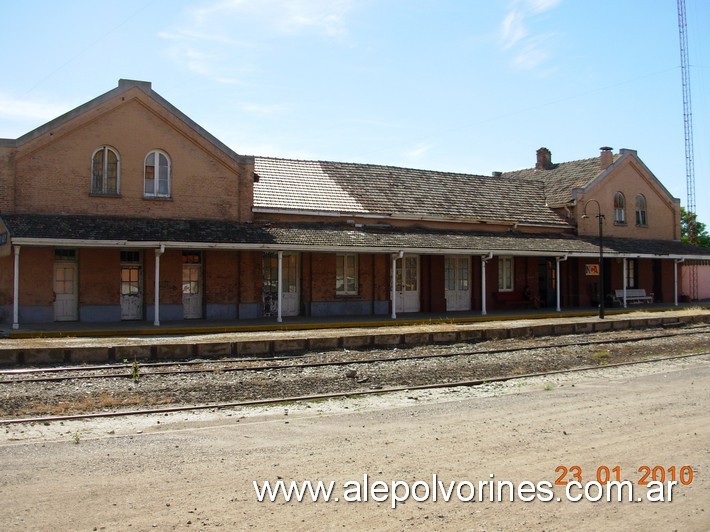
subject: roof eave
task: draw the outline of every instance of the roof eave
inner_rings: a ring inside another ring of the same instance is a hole
[[[349,218],[356,217],[372,219],[412,221],[417,221],[477,224],[532,227],[545,228],[573,228],[570,224],[564,222],[558,223],[536,222],[513,220],[504,220],[476,217],[444,217],[391,213],[380,213],[348,211],[332,211],[312,209],[299,209],[260,207],[253,207],[251,212],[265,214],[283,214],[328,217],[345,217]]]
[[[566,250],[561,248],[557,250],[515,250],[492,247],[483,249],[463,248],[434,248],[395,246],[355,246],[315,245],[311,246],[299,244],[215,242],[165,241],[93,240],[38,238],[12,238],[11,243],[16,246],[43,246],[93,248],[108,247],[130,249],[192,249],[285,251],[334,252],[375,253],[388,254],[403,251],[414,254],[445,255],[464,255],[483,256],[491,253],[496,256],[512,256],[589,258],[594,259],[598,258],[598,253]],[[628,258],[681,260],[710,260],[710,255],[621,253],[605,249],[605,253],[608,257],[621,258]]]

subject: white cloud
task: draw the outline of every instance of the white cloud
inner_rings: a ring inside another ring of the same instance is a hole
[[[282,112],[287,109],[287,105],[277,104],[265,104],[250,103],[242,105],[242,109],[247,112],[253,114],[263,116],[277,114]]]
[[[256,23],[264,26],[270,30],[282,33],[292,33],[310,30],[330,36],[340,35],[347,32],[345,18],[348,12],[352,10],[355,4],[355,0],[219,0],[205,5],[192,11],[192,19],[199,26],[210,28],[217,22],[231,21],[238,22],[242,19],[248,19],[252,24]]]
[[[554,8],[559,5],[561,0],[526,0],[526,4],[531,13],[540,13]]]
[[[534,25],[536,16],[556,8],[562,0],[515,0],[506,13],[500,27],[500,39],[504,50],[510,50],[513,55],[511,62],[516,68],[532,70],[539,67],[552,58],[550,42],[556,34],[552,33],[536,33],[529,28]]]
[[[501,31],[501,36],[504,48],[509,48],[513,46],[527,35],[528,32],[524,26],[524,16],[522,12],[516,9],[511,9],[503,20]]]
[[[434,147],[434,144],[419,144],[419,145],[406,152],[405,155],[406,159],[410,162],[414,162],[422,160]]]
[[[49,103],[38,99],[34,100],[25,100],[14,97],[4,93],[0,93],[0,117],[7,119],[27,121],[33,121],[37,120],[46,121],[53,119],[67,112],[70,106],[53,103]]]
[[[204,76],[211,77],[216,79],[218,72],[215,67],[214,56],[209,53],[201,51],[192,44],[187,42],[180,42],[168,48],[167,53],[169,57],[191,72],[197,74]]]
[[[540,35],[526,41],[521,48],[513,60],[513,64],[520,69],[536,69],[551,58],[551,53],[545,41],[549,40],[550,35]]]
[[[216,75],[217,76],[213,76],[214,81],[221,84],[226,85],[237,85],[241,83],[241,79],[227,77]]]
[[[260,64],[259,55],[272,44],[274,38],[307,35],[314,35],[331,39],[347,34],[346,16],[355,7],[355,0],[207,0],[197,7],[188,8],[183,15],[184,20],[181,25],[163,30],[158,34],[166,43],[166,55],[187,70],[221,83],[238,83],[252,67]]]
[[[225,44],[236,44],[235,40],[225,35],[222,35],[205,32],[199,32],[194,29],[189,29],[181,28],[171,32],[167,31],[162,31],[158,33],[158,36],[166,40],[178,41],[187,40],[213,41]]]

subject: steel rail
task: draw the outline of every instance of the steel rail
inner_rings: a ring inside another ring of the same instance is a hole
[[[472,387],[495,382],[504,382],[512,380],[597,370],[675,360],[710,355],[710,351],[679,355],[593,366],[583,366],[572,368],[522,374],[508,375],[480,379],[409,386],[400,386],[377,389],[274,398],[232,402],[177,406],[164,408],[92,413],[72,415],[9,419],[0,419],[0,426],[24,423],[50,423],[56,421],[80,420],[141,415],[165,414],[179,412],[258,406],[328,399],[333,399],[387,394],[405,391],[465,387]]]
[[[302,358],[312,355],[312,351],[290,355],[229,358],[225,359],[195,359],[191,360],[148,362],[142,361],[138,362],[141,368],[199,365],[220,364],[237,364],[246,362],[287,360]],[[5,376],[50,373],[63,373],[89,371],[101,371],[119,369],[130,369],[134,364],[130,362],[123,363],[37,368],[0,369],[0,376]],[[657,339],[689,334],[703,334],[710,331],[710,325],[689,325],[680,332],[672,334],[658,334],[613,340],[615,342],[630,342]],[[605,340],[592,340],[584,342],[549,344],[544,347],[568,347],[572,345],[597,345],[611,342]],[[111,376],[126,376],[124,375],[107,375]],[[705,329],[703,330],[688,330],[690,329]],[[579,336],[584,333],[575,333]]]
[[[524,346],[512,346],[504,348],[458,352],[435,353],[418,355],[368,358],[286,364],[262,365],[235,367],[219,367],[203,369],[191,369],[168,371],[154,371],[140,372],[139,379],[160,376],[203,374],[207,373],[256,372],[275,370],[302,369],[335,366],[343,366],[431,359],[478,355],[491,355],[523,351],[536,347]],[[660,334],[640,337],[546,344],[538,347],[550,348],[563,348],[577,346],[581,347],[598,345],[627,343],[689,335],[704,334],[709,331],[686,331],[685,333],[671,334]],[[70,380],[87,380],[117,378],[135,378],[132,372],[127,373],[118,373],[56,376],[0,380],[0,385],[7,384],[19,384],[57,382],[62,382]],[[252,358],[247,360],[243,359],[238,359],[220,362],[233,363],[252,362],[262,360]],[[269,358],[269,360],[286,360],[305,356],[297,355],[291,357]],[[158,365],[147,365],[138,364],[141,371]],[[168,363],[168,365],[183,365],[179,363]],[[91,366],[92,370],[102,366]],[[196,360],[196,364],[205,363]],[[125,368],[132,368],[129,363]],[[71,367],[71,372],[78,371]]]
[[[41,368],[21,368],[0,370],[0,376],[7,375],[17,375],[47,373],[78,372],[85,371],[100,371],[112,369],[123,369],[132,368],[133,362],[123,362],[122,363],[73,366],[65,366]],[[179,360],[155,362],[148,362],[138,361],[141,367],[159,367],[224,363],[237,363],[254,361],[258,361],[266,359],[273,360],[286,360],[304,357],[307,353],[302,354],[274,356],[248,357],[221,360],[205,359]]]

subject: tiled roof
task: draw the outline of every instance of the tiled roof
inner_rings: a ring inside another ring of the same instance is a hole
[[[164,219],[100,216],[25,214],[2,214],[0,218],[4,221],[12,238],[70,239],[75,240],[143,242],[261,243],[269,243],[268,236],[252,224],[242,224],[220,220]]]
[[[503,179],[481,176],[366,164],[308,161],[255,157],[255,173],[260,177],[254,188],[254,208],[297,210],[383,216],[395,216],[418,219],[460,220],[558,225],[567,226],[566,222],[546,206],[541,184],[527,179]]]
[[[207,249],[210,244],[243,245],[255,245],[273,249],[283,246],[300,249],[346,248],[350,249],[367,248],[391,252],[413,250],[435,253],[466,251],[472,253],[504,252],[543,253],[552,255],[571,254],[597,254],[598,248],[594,238],[582,238],[569,234],[533,234],[510,231],[505,233],[440,230],[375,226],[358,227],[346,224],[247,224],[218,220],[192,220],[25,214],[5,214],[1,217],[9,231],[12,239],[23,238],[42,239],[123,241],[128,247],[144,242],[185,243],[204,244]],[[695,248],[680,242],[610,238],[605,240],[605,252],[610,254],[679,255],[709,259],[710,249]]]
[[[502,178],[517,180],[522,179],[542,183],[545,198],[549,206],[556,206],[566,204],[572,201],[572,189],[581,188],[587,185],[601,173],[599,156],[593,158],[555,164],[551,169],[538,169],[532,168],[502,173]],[[614,158],[615,162],[620,155],[616,154]]]

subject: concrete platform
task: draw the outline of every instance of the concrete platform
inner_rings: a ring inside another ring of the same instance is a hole
[[[605,319],[600,319],[596,312],[578,310],[552,313],[542,311],[512,314],[442,316],[438,315],[410,315],[405,319],[362,318],[323,320],[300,318],[277,324],[272,320],[240,325],[213,322],[187,327],[184,321],[159,327],[135,327],[136,323],[105,324],[48,324],[45,329],[14,331],[0,341],[0,366],[27,365],[31,366],[132,361],[182,360],[195,358],[214,359],[229,356],[256,356],[339,349],[358,349],[435,344],[477,342],[485,340],[562,335],[702,323],[710,323],[710,308],[697,305],[673,308],[616,309],[609,311]]]

